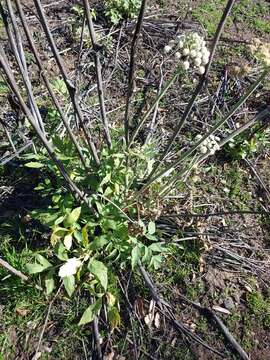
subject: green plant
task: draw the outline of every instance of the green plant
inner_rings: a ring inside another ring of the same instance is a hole
[[[35,261],[28,264],[27,269],[30,274],[44,274],[44,282],[48,296],[52,291],[61,278],[67,292],[71,297],[76,288],[81,287],[88,290],[95,302],[89,306],[79,324],[84,324],[93,320],[93,316],[101,309],[102,301],[107,304],[110,321],[114,327],[119,323],[117,285],[115,275],[120,269],[127,269],[130,265],[134,270],[139,261],[150,268],[159,269],[162,259],[168,253],[168,249],[158,241],[155,224],[151,219],[151,206],[156,206],[151,199],[144,209],[144,213],[149,213],[145,220],[134,220],[139,214],[135,205],[126,206],[129,201],[130,195],[139,184],[139,180],[150,173],[153,160],[151,144],[141,148],[135,147],[130,150],[129,167],[126,166],[124,152],[118,143],[111,150],[103,149],[101,156],[101,166],[97,168],[93,162],[90,166],[92,170],[90,174],[85,172],[78,163],[72,151],[72,144],[55,137],[54,144],[72,179],[86,188],[89,193],[88,203],[93,209],[92,213],[86,205],[75,207],[77,201],[68,193],[63,193],[63,180],[55,165],[44,156],[27,156],[27,160],[32,160],[24,165],[33,168],[49,168],[54,175],[54,179],[46,178],[37,188],[45,196],[51,195],[52,204],[47,210],[33,211],[32,216],[52,228],[51,242],[46,259],[41,253],[34,256]],[[151,197],[158,193],[159,185],[155,184],[151,189]]]
[[[140,4],[141,4],[140,0],[106,0],[106,6],[105,13],[106,15],[113,24],[118,24],[121,20],[125,20],[129,18],[133,18],[137,16],[140,8]]]
[[[232,159],[237,160],[244,159],[252,156],[258,152],[262,147],[269,146],[269,139],[270,129],[262,130],[258,126],[258,132],[255,128],[252,135],[248,137],[246,133],[244,133],[238,137],[230,141],[225,147],[226,152]]]

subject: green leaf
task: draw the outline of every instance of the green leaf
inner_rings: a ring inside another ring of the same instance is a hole
[[[47,274],[45,280],[46,294],[49,295],[51,294],[55,287],[55,282],[53,277],[53,273],[51,272]]]
[[[147,246],[144,246],[144,254],[142,258],[142,262],[144,263],[148,261],[149,261],[149,259],[152,253],[151,254],[151,250],[149,250]]]
[[[91,248],[92,250],[96,250],[100,248],[101,248],[106,245],[109,241],[108,237],[106,235],[102,235],[98,237],[95,237],[93,242],[91,244]]]
[[[27,163],[23,166],[30,168],[40,168],[44,167],[44,164],[37,162],[31,162]]]
[[[82,229],[82,243],[84,247],[87,247],[89,243],[89,241],[87,229],[87,225],[85,225]]]
[[[119,326],[121,321],[119,312],[117,308],[116,307],[112,307],[108,312],[108,320],[113,329]]]
[[[30,263],[26,264],[26,267],[29,274],[34,274],[44,272],[42,271],[46,270],[46,266],[45,268],[43,265],[35,263]]]
[[[156,236],[152,235],[148,233],[146,233],[145,236],[146,238],[152,241],[157,241],[157,240]]]
[[[69,227],[73,225],[76,221],[77,222],[80,216],[81,212],[81,207],[77,207],[68,214],[66,216],[64,222],[65,222],[65,226]]]
[[[71,275],[63,278],[63,283],[66,290],[69,296],[71,297],[73,293],[75,290],[75,279],[74,275]]]
[[[117,229],[117,225],[118,225],[116,221],[111,219],[103,219],[101,223],[101,227],[105,230],[106,230],[110,229],[115,230]]]
[[[88,323],[93,321],[95,315],[97,315],[101,308],[102,304],[102,298],[99,299],[88,307],[84,312],[80,320],[79,325],[84,325]]]
[[[77,230],[75,230],[73,234],[76,240],[80,243],[84,240],[83,239],[81,232]]]
[[[108,281],[107,268],[103,263],[94,259],[92,259],[89,261],[88,268],[89,270],[100,282],[105,291],[107,290]]]
[[[150,266],[149,264],[150,268],[152,265],[156,271],[157,270],[160,268],[163,258],[162,260],[162,256],[158,255],[154,255],[156,256],[153,256],[150,262]]]
[[[51,267],[52,265],[46,258],[39,254],[38,254],[35,256],[38,262],[45,268]]]
[[[132,268],[133,270],[139,261],[140,257],[140,250],[138,246],[136,246],[132,249],[131,258],[131,262]]]
[[[111,179],[111,173],[107,173],[103,179],[102,180],[100,184],[100,187],[104,186],[103,185],[108,183]]]
[[[57,225],[58,225],[63,222],[63,221],[65,217],[66,216],[61,216],[55,220],[54,224]]]
[[[167,249],[160,243],[154,243],[150,245],[149,248],[150,249],[154,252],[163,252]]]
[[[64,261],[68,260],[68,258],[67,251],[65,247],[62,243],[63,242],[59,242],[56,246],[55,249],[55,253],[59,260]]]
[[[148,228],[148,234],[153,235],[156,231],[156,227],[155,223],[151,221],[150,223],[149,221]]]

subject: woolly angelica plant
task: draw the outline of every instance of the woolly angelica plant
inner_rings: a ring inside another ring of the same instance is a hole
[[[118,285],[119,272],[136,271],[145,267],[153,271],[158,269],[171,252],[171,246],[162,240],[162,232],[157,229],[156,222],[165,206],[165,193],[177,191],[177,183],[182,181],[196,164],[201,163],[210,155],[221,149],[224,144],[253,124],[252,120],[233,131],[228,129],[226,137],[219,139],[214,133],[223,128],[266,78],[269,68],[265,67],[255,81],[226,113],[218,113],[210,129],[183,148],[173,147],[183,126],[187,122],[199,95],[204,89],[216,48],[227,17],[233,5],[233,0],[228,1],[216,32],[210,53],[202,36],[194,32],[186,33],[171,40],[164,48],[165,53],[173,56],[183,69],[193,71],[200,75],[200,79],[183,113],[175,121],[175,128],[170,138],[157,145],[157,139],[145,144],[138,135],[170,87],[179,76],[179,67],[152,102],[142,117],[133,122],[129,111],[132,101],[136,52],[142,26],[146,2],[142,2],[140,12],[132,40],[125,112],[122,126],[115,128],[109,123],[102,77],[102,47],[98,44],[88,0],[83,1],[85,20],[92,45],[95,70],[94,72],[100,110],[98,126],[87,123],[80,101],[81,89],[70,79],[49,27],[40,0],[33,0],[40,22],[66,90],[65,105],[70,110],[64,111],[59,96],[49,81],[43,64],[19,0],[7,1],[7,10],[0,2],[0,9],[13,57],[11,62],[0,43],[0,68],[22,111],[34,130],[39,142],[38,154],[28,154],[26,166],[39,169],[44,180],[37,188],[45,196],[50,197],[51,203],[47,208],[31,212],[32,216],[51,229],[51,236],[46,249],[40,254],[34,254],[27,268],[30,274],[42,274],[42,281],[49,296],[61,281],[70,297],[78,289],[86,291],[92,302],[82,315],[80,325],[95,321],[96,316],[104,312],[112,327],[119,326],[121,297]],[[24,49],[13,9],[15,4],[27,39],[29,48],[34,56],[44,88],[58,113],[65,131],[63,136],[50,135],[45,131],[47,124],[43,124],[32,86],[37,85],[30,80]],[[130,122],[138,124],[131,129]],[[66,113],[71,113],[71,119],[66,117]]]

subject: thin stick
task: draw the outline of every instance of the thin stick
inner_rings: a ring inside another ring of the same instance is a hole
[[[15,275],[19,277],[24,281],[28,281],[30,279],[25,275],[21,272],[22,271],[17,270],[12,266],[4,260],[1,257],[0,259],[0,266],[4,267],[7,270]]]
[[[182,212],[184,213],[174,214],[162,215],[161,218],[169,218],[192,217],[196,217],[194,218],[201,217],[205,218],[210,217],[220,216],[237,215],[246,215],[251,214],[266,215],[270,215],[270,212],[262,211],[252,211],[244,210],[242,211],[227,211],[229,212],[224,211],[211,213],[201,214],[192,213],[188,213]]]
[[[242,348],[238,343],[225,325],[222,321],[216,314],[213,310],[209,309],[210,308],[202,307],[201,305],[190,300],[184,296],[180,294],[178,295],[186,302],[192,305],[193,306],[203,314],[215,321],[219,328],[222,332],[231,345],[237,352],[242,360],[249,360],[249,356],[248,355]]]
[[[102,352],[100,344],[101,344],[100,339],[99,329],[98,322],[98,317],[96,316],[94,316],[93,323],[93,327],[95,339],[97,350],[98,358],[101,360],[103,359]]]
[[[219,146],[221,148],[231,140],[253,125],[256,121],[260,120],[267,116],[269,112],[269,108],[268,107],[262,111],[246,123],[232,132],[225,138],[220,141]],[[204,161],[211,155],[209,150],[208,149],[207,153],[200,156],[198,158],[191,166],[188,170],[185,168],[183,169],[168,181],[166,185],[165,184],[161,190],[160,189],[160,194],[164,193],[165,189],[167,189],[166,194],[169,192],[173,185],[175,183],[188,171],[190,171],[194,166],[198,166],[200,164]]]
[[[51,301],[48,307],[48,309],[42,330],[40,334],[38,344],[35,353],[34,359],[38,359],[38,355],[42,340],[46,329],[49,318],[50,312],[51,312],[51,308],[56,299],[59,294],[60,291],[62,287],[62,284],[61,284],[58,289],[55,295]]]
[[[157,303],[159,306],[158,308],[161,313],[162,314],[169,320],[174,324],[174,326],[189,338],[203,346],[209,350],[220,356],[222,356],[222,354],[216,350],[211,347],[205,342],[197,335],[192,333],[185,325],[176,320],[171,310],[171,306],[158,296],[158,294],[152,281],[151,280],[149,281],[150,278],[148,274],[141,264],[139,264],[139,269],[147,287],[148,287],[152,296],[154,295],[154,299]],[[163,310],[161,304],[166,305],[165,310]]]
[[[179,71],[177,70],[169,81],[167,82],[162,90],[156,98],[153,103],[150,107],[137,126],[131,136],[128,146],[130,148],[133,142],[141,128],[147,119],[148,117],[152,112],[163,97],[166,93],[167,91],[172,85],[176,79],[179,74]]]
[[[87,23],[94,53],[94,57],[96,73],[96,77],[98,94],[99,100],[101,117],[104,127],[105,137],[108,147],[111,148],[112,146],[111,140],[108,123],[106,113],[103,86],[101,68],[100,57],[100,46],[97,44],[96,37],[89,4],[89,0],[83,0]]]
[[[137,49],[137,45],[142,26],[147,0],[142,0],[141,4],[140,11],[136,25],[134,35],[132,40],[130,58],[129,70],[128,81],[128,87],[125,112],[124,118],[125,138],[126,142],[126,146],[128,146],[129,142],[129,116],[130,102],[133,92],[134,83],[133,85],[134,76],[135,58],[135,57]]]

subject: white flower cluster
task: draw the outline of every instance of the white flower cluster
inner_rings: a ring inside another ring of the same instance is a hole
[[[196,72],[200,74],[204,74],[205,70],[205,66],[209,61],[210,53],[206,46],[205,41],[198,33],[195,32],[177,36],[175,40],[170,40],[168,44],[164,48],[164,52],[167,54],[174,52],[175,59],[181,62],[181,64],[184,70],[187,70],[192,67],[195,68]]]
[[[220,142],[220,138],[218,136],[210,135],[209,137],[202,142],[199,148],[199,149],[202,154],[206,154],[209,150],[210,151],[210,155],[214,155],[215,152],[221,149],[218,143]],[[198,141],[202,139],[202,134],[201,136],[200,134],[196,136],[195,140]]]

